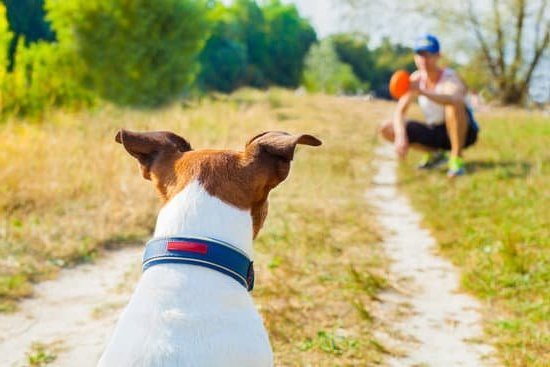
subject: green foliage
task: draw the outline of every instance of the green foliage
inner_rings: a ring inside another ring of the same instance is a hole
[[[74,43],[77,51],[85,66],[84,82],[102,97],[121,105],[156,106],[167,102],[183,92],[193,81],[198,70],[197,57],[208,35],[209,23],[207,16],[207,3],[202,0],[159,0],[155,1],[141,0],[130,1],[120,0],[77,0],[73,1],[51,0],[49,5],[50,17],[55,27],[65,33],[59,36],[66,37]]]
[[[44,4],[44,0],[3,0],[7,10],[7,15],[10,27],[15,36],[12,40],[9,47],[9,70],[11,70],[15,55],[15,50],[20,37],[24,38],[26,46],[39,40],[44,40],[51,41],[55,40],[55,35],[45,17]]]
[[[309,48],[316,38],[314,30],[306,20],[302,19],[294,5],[284,5],[274,0],[261,7],[253,0],[238,0],[231,7],[216,6],[216,24],[212,34],[200,56],[202,68],[199,78],[199,85],[208,90],[219,90],[225,92],[230,92],[241,86],[249,86],[263,88],[269,85],[278,85],[288,87],[295,87],[299,85],[304,65],[304,58]]]
[[[93,99],[91,95],[78,86],[77,81],[72,77],[75,66],[77,62],[68,50],[58,43],[37,42],[27,45],[23,37],[18,38],[14,51],[13,67],[8,71],[9,60],[7,51],[12,40],[12,34],[8,29],[5,13],[5,8],[0,3],[0,46],[4,51],[0,57],[0,112],[4,115],[8,114],[29,115],[40,115],[47,107],[63,105],[67,106],[88,105]]]
[[[10,102],[4,106],[5,111],[23,115],[38,115],[48,107],[55,106],[74,106],[89,105],[93,100],[93,96],[79,85],[77,79],[71,77],[74,71],[74,64],[70,64],[71,56],[59,43],[51,44],[43,42],[34,43],[26,47],[21,39],[17,46],[13,69],[8,78],[6,85],[6,94],[11,97]]]
[[[40,343],[33,343],[31,346],[31,350],[27,354],[27,361],[29,366],[36,367],[41,367],[49,365],[57,359],[57,355],[55,351],[51,349],[51,346]]]
[[[199,83],[205,90],[216,90],[228,93],[239,87],[246,72],[247,62],[246,48],[240,43],[216,34],[208,40],[200,58],[202,69],[199,78]]]
[[[246,72],[243,83],[246,85],[263,88],[268,86],[268,82],[265,75],[264,68],[270,57],[268,53],[267,46],[268,28],[263,11],[254,0],[236,0],[233,7],[228,10],[235,14],[237,21],[241,28],[239,40],[243,44],[247,51],[248,64],[246,68]]]
[[[354,349],[360,346],[358,341],[352,338],[321,330],[319,330],[315,338],[309,338],[300,345],[298,349],[305,351],[313,348],[317,348],[321,350],[325,353],[337,356],[340,356],[350,349]]]
[[[243,84],[246,73],[248,62],[247,47],[239,40],[243,31],[235,12],[232,12],[227,8],[219,4],[213,12],[216,22],[212,33],[200,55],[201,72],[198,77],[198,84],[201,89],[210,90],[216,90],[228,93],[232,91]]]
[[[28,44],[40,40],[54,41],[55,35],[45,17],[44,4],[44,0],[3,0],[7,11],[8,20],[11,28],[16,36],[22,35]]]
[[[7,51],[13,35],[9,28],[9,24],[6,17],[6,9],[0,2],[0,81],[4,80],[8,65],[8,58]]]
[[[264,68],[266,76],[271,83],[292,88],[298,87],[300,82],[305,57],[312,43],[316,41],[316,34],[309,22],[301,18],[295,6],[293,5],[284,5],[278,0],[273,0],[264,7],[264,11],[269,31],[267,42],[267,50],[269,57]]]
[[[304,82],[308,90],[317,91],[323,91],[327,93],[353,93],[371,91],[378,97],[390,99],[388,88],[389,79],[394,72],[399,69],[405,69],[412,72],[415,68],[411,50],[400,45],[393,45],[388,39],[384,39],[381,45],[375,49],[370,49],[368,45],[368,37],[358,34],[337,34],[326,39],[314,50],[312,49],[308,57],[306,74]]]
[[[375,62],[375,66],[376,73],[374,73],[371,82],[374,91],[377,96],[391,99],[388,88],[388,84],[392,74],[397,70],[402,69],[407,70],[410,72],[414,71],[416,67],[415,67],[411,49],[398,44],[399,45],[392,44],[389,39],[384,39],[381,45],[373,51],[373,55]]]
[[[307,90],[311,92],[321,92],[330,94],[343,93],[356,93],[369,86],[363,84],[354,74],[351,66],[340,61],[334,47],[331,39],[325,39],[312,47],[305,61],[306,66],[305,68],[303,82]]]
[[[161,0],[154,2],[143,0],[77,0],[73,1],[45,0],[31,1],[4,1],[10,6],[7,23],[5,8],[0,16],[0,46],[9,51],[0,56],[0,111],[4,114],[39,115],[50,107],[59,106],[77,107],[90,105],[99,97],[121,105],[152,107],[161,105],[193,89],[228,92],[244,86],[263,88],[272,85],[296,88],[303,80],[309,90],[331,93],[357,93],[372,89],[379,96],[388,98],[387,83],[392,72],[399,68],[412,69],[413,63],[408,49],[390,44],[388,40],[375,50],[368,49],[368,38],[353,34],[332,36],[329,43],[317,46],[308,59],[308,72],[304,77],[305,57],[317,38],[311,24],[300,16],[295,6],[282,4],[280,0],[271,0],[259,3],[253,0],[236,0],[230,7],[216,1],[200,0]],[[10,33],[9,26],[16,31]]]
[[[361,81],[370,81],[375,78],[376,73],[374,56],[372,51],[368,47],[368,39],[366,36],[359,34],[339,34],[331,37],[332,42],[340,60],[348,64],[352,67],[354,73]]]
[[[458,66],[457,70],[468,86],[470,90],[475,91],[481,93],[485,97],[493,97],[495,91],[489,88],[492,84],[492,79],[487,69],[479,67],[485,62],[480,54],[476,57],[472,58],[472,60],[465,65]]]

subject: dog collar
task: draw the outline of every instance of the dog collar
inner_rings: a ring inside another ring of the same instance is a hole
[[[254,274],[253,263],[244,252],[229,244],[224,242],[208,238],[192,237],[167,237],[163,238],[154,238],[147,242],[143,256],[143,271],[154,265],[165,263],[183,263],[201,266],[216,270],[233,278],[241,284],[249,291],[253,290],[254,282]]]

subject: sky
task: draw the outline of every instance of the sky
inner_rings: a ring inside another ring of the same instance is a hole
[[[313,25],[319,38],[322,38],[326,36],[337,32],[342,29],[341,24],[337,15],[338,13],[335,8],[334,3],[338,3],[334,0],[282,0],[283,3],[290,4],[295,4],[301,16],[308,19]],[[225,4],[230,4],[234,0],[221,0]]]
[[[337,9],[334,5],[334,0],[283,0],[283,3],[294,3],[298,9],[300,14],[305,18],[309,19],[316,31],[319,38],[323,38],[329,35],[337,32],[343,30],[341,18]]]
[[[420,27],[416,25],[416,32],[413,34],[394,29],[385,16],[380,17],[374,16],[370,12],[361,14],[357,12],[346,11],[346,6],[343,1],[337,0],[281,0],[284,4],[295,4],[301,16],[309,20],[315,29],[319,39],[335,33],[357,30],[368,34],[370,39],[369,45],[376,47],[384,36],[390,36],[391,40],[405,45],[412,44],[415,36],[421,32],[426,32],[430,30],[424,21]],[[371,10],[385,12],[392,12],[391,5],[384,4],[374,6]],[[234,0],[222,0],[223,3],[230,4]],[[368,22],[363,21],[362,16],[363,14],[365,20],[368,16]],[[355,14],[355,20],[349,19]],[[399,28],[403,28],[405,24],[400,24]]]

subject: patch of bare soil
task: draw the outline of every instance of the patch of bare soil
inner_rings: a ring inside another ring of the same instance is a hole
[[[132,274],[140,271],[142,247],[131,247],[107,253],[96,262],[61,271],[57,279],[40,283],[35,286],[34,297],[21,302],[19,311],[13,314],[0,314],[0,366],[25,366],[29,365],[27,354],[32,353],[34,343],[39,343],[44,346],[44,354],[55,358],[51,365],[73,367],[95,366],[112,331],[120,310],[128,301],[134,286],[135,278]]]
[[[395,155],[391,145],[385,145],[378,148],[376,162],[377,170],[372,187],[367,193],[368,200],[377,210],[380,223],[386,233],[384,244],[385,250],[392,263],[390,267],[391,281],[394,285],[393,289],[380,295],[379,316],[387,322],[387,332],[378,336],[395,352],[386,362],[388,366],[448,367],[459,366],[496,366],[493,348],[482,343],[483,337],[480,312],[480,304],[472,297],[462,292],[459,287],[459,275],[456,269],[446,260],[436,254],[437,244],[431,234],[420,226],[420,217],[411,206],[406,198],[398,192]]]

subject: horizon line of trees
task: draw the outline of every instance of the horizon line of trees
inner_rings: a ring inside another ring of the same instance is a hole
[[[130,2],[118,0],[3,0],[0,4],[0,47],[4,49],[0,54],[0,114],[38,115],[50,107],[61,106],[75,108],[91,105],[102,99],[119,105],[149,108],[159,106],[181,97],[210,92],[230,93],[242,87],[266,88],[270,86],[293,88],[304,86],[308,91],[335,94],[360,94],[369,93],[382,98],[390,98],[387,88],[388,79],[396,69],[415,70],[410,48],[385,40],[376,48],[369,47],[369,37],[355,33],[336,34],[319,41],[311,24],[299,14],[295,6],[272,0],[259,4],[254,0],[236,0],[229,6],[214,0],[135,0]],[[482,71],[476,74],[479,80],[487,81]],[[470,70],[472,65],[465,65],[464,72]]]

